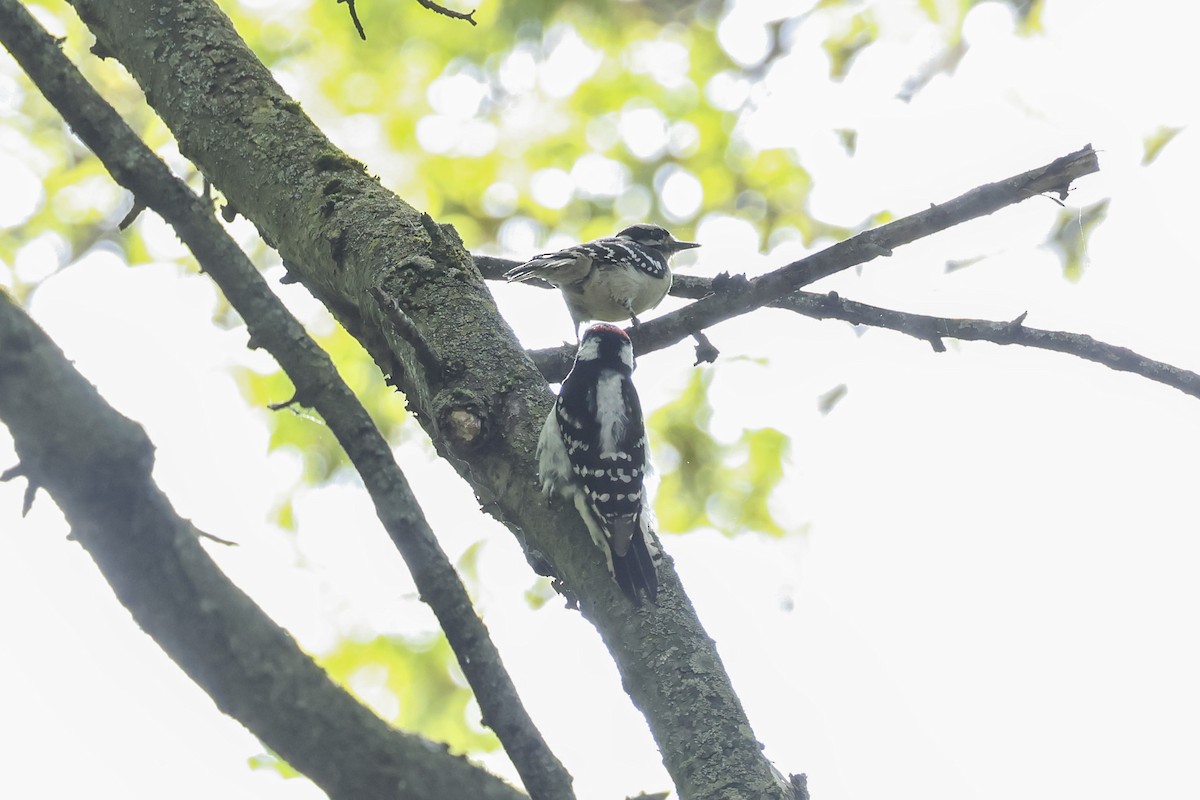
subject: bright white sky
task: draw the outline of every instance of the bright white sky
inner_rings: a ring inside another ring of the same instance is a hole
[[[795,534],[782,541],[701,533],[666,540],[687,588],[724,657],[761,741],[783,771],[806,771],[818,800],[1059,798],[1194,798],[1200,696],[1198,638],[1200,542],[1195,503],[1200,401],[1145,380],[1055,354],[954,342],[944,355],[901,335],[763,312],[709,332],[723,354],[713,386],[716,433],[733,438],[742,427],[778,426],[794,438],[790,467],[773,507]],[[1072,207],[1112,197],[1109,216],[1091,241],[1082,281],[1067,284],[1055,256],[1039,248],[1059,208],[1042,198],[937,236],[820,285],[852,298],[913,311],[1006,319],[1028,310],[1028,325],[1085,332],[1188,369],[1200,369],[1194,306],[1200,291],[1193,196],[1200,146],[1194,127],[1183,132],[1148,169],[1139,166],[1143,138],[1161,125],[1195,125],[1200,101],[1180,83],[1200,70],[1192,25],[1178,3],[1115,4],[1048,0],[1045,37],[1014,39],[1008,12],[994,2],[974,10],[966,30],[971,48],[953,78],[938,77],[909,105],[892,98],[936,44],[906,3],[875,4],[888,29],[912,32],[866,50],[844,84],[829,84],[815,24],[756,92],[760,112],[742,123],[756,143],[799,147],[817,183],[814,212],[850,226],[883,207],[903,215],[1094,142],[1104,171],[1080,182]],[[102,253],[49,279],[34,297],[31,312],[115,407],[145,425],[158,448],[157,478],[184,517],[243,546],[214,552],[224,568],[309,649],[319,652],[344,632],[409,632],[433,625],[358,486],[348,484],[302,494],[295,541],[267,525],[267,512],[298,474],[294,456],[267,453],[261,415],[249,416],[226,367],[253,361],[241,332],[218,332],[210,323],[217,294],[204,280],[162,267],[129,268]],[[246,769],[261,747],[226,717],[130,621],[45,496],[20,520],[21,484],[0,484],[0,708],[1,796],[318,798],[311,784]],[[521,596],[531,577],[510,535],[474,511],[473,497],[419,440],[398,452],[435,528],[454,557],[482,536],[483,611],[534,717],[577,780],[581,800],[619,797],[670,786],[644,724],[623,697],[614,667],[589,625],[556,604],[531,614]],[[696,273],[767,269],[792,259],[794,244],[767,255],[735,220],[702,218]],[[501,286],[499,300],[527,344],[559,342],[570,324],[547,294]],[[683,347],[642,358],[636,379],[649,409],[667,402],[686,381],[692,352]],[[792,3],[747,3],[722,34],[731,52],[753,58],[763,15]],[[1,220],[19,219],[37,185],[6,194]],[[817,411],[817,396],[844,382],[849,394],[825,417]],[[859,154],[847,159],[830,130],[857,128]],[[46,260],[34,251],[18,265],[0,265],[0,284]],[[681,216],[697,201],[685,174],[673,184]],[[0,126],[0,158],[19,182],[10,135]],[[945,260],[992,254],[970,269],[944,274]],[[558,173],[542,176],[548,203],[565,183]],[[7,434],[0,434],[0,467],[15,463]],[[0,79],[8,92],[15,67],[1,58]],[[769,357],[769,367],[733,360],[736,355]]]

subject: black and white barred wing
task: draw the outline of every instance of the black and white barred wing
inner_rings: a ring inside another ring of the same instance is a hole
[[[507,272],[504,277],[511,283],[537,278],[547,281],[559,287],[579,284],[587,278],[593,266],[602,270],[621,268],[633,268],[648,276],[660,278],[668,273],[666,257],[654,250],[637,245],[629,240],[617,237],[609,237],[569,247],[559,251],[539,255]]]
[[[508,282],[519,282],[536,278],[546,281],[556,286],[570,285],[583,281],[591,271],[592,263],[592,254],[585,245],[578,245],[558,251],[539,255],[507,272],[504,276]]]

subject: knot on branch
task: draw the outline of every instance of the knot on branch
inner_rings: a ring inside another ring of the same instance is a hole
[[[476,449],[484,442],[488,434],[487,416],[482,404],[472,394],[459,390],[449,390],[438,395],[434,400],[435,417],[439,434],[452,451],[461,453]]]
[[[741,273],[733,275],[727,272],[722,272],[713,278],[711,286],[714,293],[721,294],[727,293],[732,294],[737,294],[746,290],[750,284],[749,280],[745,274]]]

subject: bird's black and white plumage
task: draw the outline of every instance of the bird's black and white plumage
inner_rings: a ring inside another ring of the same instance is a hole
[[[614,322],[629,319],[638,324],[637,315],[658,305],[670,289],[673,280],[668,260],[673,253],[700,246],[696,243],[676,240],[665,228],[650,224],[637,224],[621,230],[615,237],[602,238],[539,256],[508,271],[505,276],[510,283],[536,278],[548,282],[561,290],[577,330],[580,323],[586,320]]]
[[[604,552],[609,570],[624,593],[640,606],[643,592],[651,601],[656,600],[658,583],[655,561],[659,556],[651,531],[653,522],[645,484],[648,463],[644,421],[638,396],[631,377],[634,366],[632,344],[624,331],[614,325],[600,324],[590,327],[582,337],[573,368],[563,382],[557,400],[542,429],[537,450],[540,476],[545,493],[556,493],[572,501],[598,547]]]

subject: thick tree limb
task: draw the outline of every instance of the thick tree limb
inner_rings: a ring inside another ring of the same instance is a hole
[[[534,446],[552,394],[513,336],[456,234],[405,205],[327,141],[247,49],[226,18],[207,0],[128,0],[122,3],[72,0],[104,51],[115,55],[133,75],[179,143],[180,149],[278,249],[294,276],[315,294],[404,391],[410,407],[441,453],[474,488],[485,508],[519,534],[531,554],[551,563],[613,655],[632,700],[644,713],[683,800],[783,800],[793,793],[765,758],[715,649],[680,586],[669,559],[661,567],[660,605],[633,612],[610,578],[580,519],[570,508],[548,508],[537,487]],[[392,298],[443,365],[431,372],[370,294],[375,286]]]
[[[494,800],[517,800],[524,796],[498,779],[422,737],[394,730],[337,685],[249,598],[226,578],[199,544],[199,531],[177,515],[151,478],[153,447],[140,426],[112,410],[35,323],[5,294],[0,291],[0,417],[11,432],[24,473],[54,498],[71,525],[73,537],[87,550],[136,621],[227,714],[238,719],[335,799],[442,800],[448,797],[482,797]]]
[[[268,287],[265,281],[212,215],[211,208],[180,182],[82,77],[41,27],[13,0],[0,0],[0,39],[69,124],[122,184],[170,223],[247,323],[253,343],[270,351],[296,385],[297,398],[321,414],[363,478],[378,515],[408,565],[421,596],[432,607],[480,704],[485,723],[497,733],[532,797],[562,800],[573,797],[570,777],[550,751],[526,711],[488,633],[450,561],[440,547],[388,445],[328,357]]]

